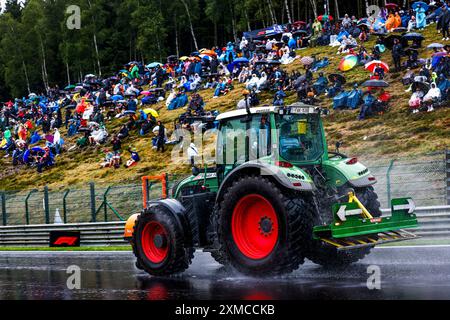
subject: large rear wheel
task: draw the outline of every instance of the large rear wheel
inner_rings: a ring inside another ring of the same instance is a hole
[[[185,271],[189,266],[193,257],[193,252],[192,248],[185,248],[184,233],[176,219],[161,206],[156,205],[144,210],[141,215],[137,218],[134,229],[133,238],[133,251],[137,259],[136,265],[150,274],[156,276],[169,275]]]
[[[305,217],[310,217],[308,203],[297,195],[291,197],[285,194],[273,183],[267,179],[259,176],[244,176],[233,183],[219,204],[215,214],[219,250],[212,254],[217,261],[225,265],[229,264],[240,272],[255,276],[262,276],[288,273],[298,268],[304,260],[304,249],[306,245],[304,237]]]
[[[311,237],[310,241],[311,247],[306,257],[314,263],[327,267],[344,267],[360,260],[370,253],[372,247],[367,247],[350,250],[338,251],[336,247],[330,245],[319,240],[316,240]],[[374,217],[380,217],[381,215],[380,205],[377,194],[374,191],[373,187],[369,187],[365,188],[355,189],[356,196]],[[315,225],[321,225],[322,223],[320,216],[318,214],[315,219]]]

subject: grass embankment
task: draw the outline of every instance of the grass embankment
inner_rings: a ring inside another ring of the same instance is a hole
[[[410,114],[408,110],[408,100],[411,93],[406,93],[401,81],[403,73],[387,74],[386,80],[391,84],[389,91],[392,95],[391,108],[386,114],[363,121],[356,121],[358,110],[352,111],[348,110],[333,112],[325,120],[325,127],[330,145],[339,140],[345,141],[345,147],[341,150],[350,155],[357,155],[365,159],[404,157],[418,158],[427,153],[443,150],[450,145],[450,109],[442,109],[429,113]],[[122,145],[126,148],[130,143],[139,150],[142,160],[139,165],[130,169],[100,169],[99,164],[103,156],[103,147],[91,147],[63,154],[57,160],[57,166],[37,175],[36,170],[20,167],[15,169],[11,165],[11,159],[0,159],[0,189],[15,190],[48,185],[56,190],[69,186],[84,185],[89,181],[111,184],[131,182],[137,182],[142,175],[152,175],[167,172],[178,174],[186,174],[190,171],[188,165],[170,162],[170,150],[163,154],[151,150],[151,136],[141,137],[134,132]],[[218,110],[222,112],[233,110],[240,99],[243,85],[236,85],[235,90],[224,96],[213,100],[213,90],[202,91],[201,94],[205,101],[207,110]],[[318,58],[328,57],[331,65],[321,70],[326,74],[339,72],[337,68],[340,60],[345,55],[336,55],[337,48],[327,47],[318,47],[299,50],[298,55],[305,56],[316,54]],[[354,83],[361,83],[369,78],[369,72],[360,66],[344,74],[347,80],[346,89],[350,89]],[[422,32],[426,39],[419,53],[421,58],[429,58],[432,53],[424,48],[432,42],[440,42],[441,38],[437,33],[433,25]],[[161,119],[171,131],[173,122],[184,110],[167,111],[163,102],[153,107],[159,111]],[[107,129],[110,134],[118,130],[125,120],[113,120],[107,124]],[[288,71],[303,71],[303,67],[298,60],[290,65],[282,67]],[[272,93],[264,93],[261,97],[262,104],[271,104]],[[394,65],[389,50],[383,54],[382,59],[390,65]],[[320,105],[332,108],[332,100],[322,96]],[[296,101],[296,93],[290,93],[286,101],[287,103]],[[365,45],[370,51],[375,42],[375,36]],[[67,145],[74,145],[74,139],[68,139]]]

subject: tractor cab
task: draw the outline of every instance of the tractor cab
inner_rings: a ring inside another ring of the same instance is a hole
[[[291,108],[281,109],[273,115],[274,119],[275,128],[277,132],[279,151],[278,157],[283,160],[295,165],[313,164],[321,161],[326,153],[326,145],[321,118],[321,109],[310,107],[289,107]]]
[[[286,169],[297,167],[292,170],[301,170],[300,167],[319,164],[328,158],[325,136],[321,119],[322,109],[317,107],[300,104],[296,104],[286,107],[260,107],[229,112],[218,116],[219,126],[219,133],[217,141],[216,163],[221,170],[222,178],[226,176],[236,168],[246,163],[258,163],[265,166],[273,166]],[[302,172],[305,176],[309,174]]]

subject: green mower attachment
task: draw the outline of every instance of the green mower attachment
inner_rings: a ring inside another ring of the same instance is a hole
[[[404,230],[408,228],[416,228],[418,225],[417,217],[414,213],[415,207],[413,200],[409,198],[392,199],[391,204],[391,209],[392,215],[389,217],[383,217],[377,218],[372,216],[356,197],[354,193],[350,191],[348,203],[335,204],[332,209],[333,213],[333,224],[326,226],[318,226],[314,228],[314,238],[322,241],[334,246],[339,250],[346,250],[364,247],[373,246],[384,243],[408,240],[417,238],[417,236]]]

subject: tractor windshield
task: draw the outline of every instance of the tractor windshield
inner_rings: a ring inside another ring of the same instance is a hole
[[[320,124],[320,114],[298,114],[282,115],[276,114],[276,124],[279,136],[279,144],[280,156],[285,160],[291,162],[301,162],[318,160],[323,155],[324,149],[322,131]]]

